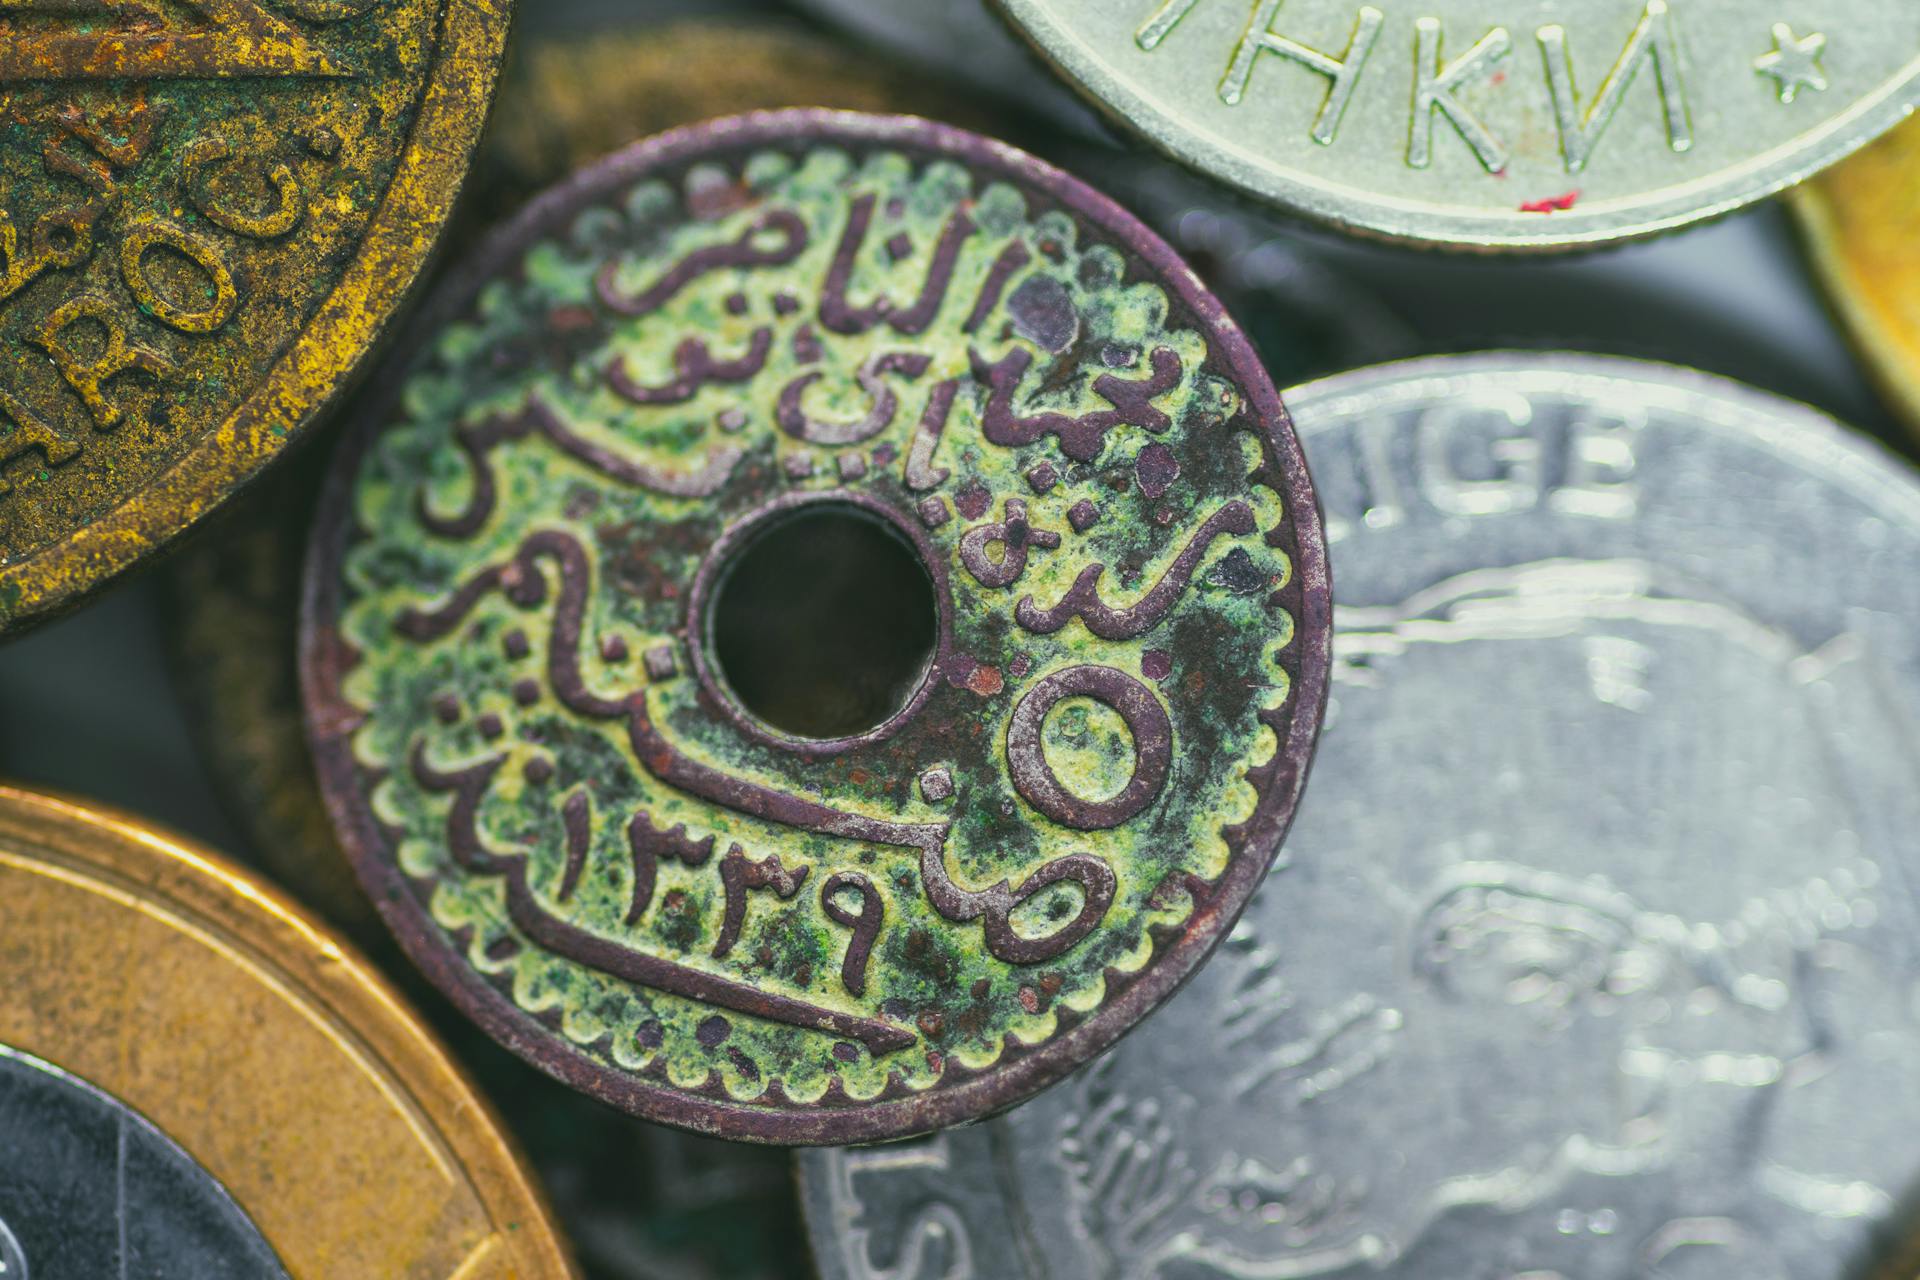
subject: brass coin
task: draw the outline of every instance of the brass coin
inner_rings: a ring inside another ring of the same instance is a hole
[[[56,612],[193,524],[277,455],[346,383],[415,279],[458,192],[503,51],[510,3],[475,0],[186,0],[178,5],[108,4],[97,11],[60,0],[9,0],[0,6],[0,633]]]
[[[1907,124],[1797,192],[1793,204],[1819,278],[1870,369],[1910,429],[1920,433],[1920,257],[1915,254],[1916,233],[1920,233],[1920,124]]]
[[[212,854],[125,819],[9,787],[0,791],[0,1047],[42,1062],[140,1116],[220,1186],[292,1276],[543,1280],[576,1275],[529,1176],[471,1085],[383,980],[300,909]],[[40,1234],[12,1207],[0,1232],[0,1260]]]

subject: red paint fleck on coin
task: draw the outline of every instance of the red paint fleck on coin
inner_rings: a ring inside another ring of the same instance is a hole
[[[1574,190],[1559,195],[1522,203],[1520,207],[1521,212],[1548,214],[1555,212],[1568,211],[1574,208],[1580,197],[1580,191]]]

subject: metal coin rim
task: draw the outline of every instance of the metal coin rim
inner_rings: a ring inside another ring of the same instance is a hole
[[[448,222],[485,122],[493,88],[504,60],[513,0],[445,0],[435,37],[440,47],[422,89],[419,115],[400,152],[400,164],[345,273],[295,340],[226,419],[206,430],[183,455],[124,496],[113,508],[21,560],[0,566],[0,599],[17,601],[0,607],[0,636],[16,632],[74,608],[108,581],[172,541],[223,504],[308,432],[315,419],[348,388],[411,294]]]
[[[1797,189],[1787,203],[1805,252],[1830,311],[1838,318],[1853,351],[1884,398],[1889,401],[1909,434],[1920,437],[1920,370],[1911,361],[1910,348],[1920,340],[1920,329],[1905,329],[1859,290],[1860,264],[1855,262],[1837,213],[1838,193],[1829,189],[1824,181],[1813,181]],[[1913,129],[1913,122],[1901,128]]]
[[[530,1277],[575,1280],[578,1274],[539,1187],[490,1105],[393,987],[346,943],[283,893],[207,849],[129,815],[82,802],[0,783],[0,861],[52,869],[56,878],[124,900],[158,904],[220,939],[238,957],[262,970],[294,1012],[351,1030],[356,1050],[381,1065],[414,1121],[429,1128],[439,1151],[463,1172],[496,1237],[510,1245],[506,1260]],[[220,1121],[196,1099],[184,1099],[178,1115],[135,1109],[172,1141],[193,1153],[193,1134]],[[68,1071],[60,1045],[44,1038],[13,1047]],[[116,1080],[96,1074],[78,1078],[114,1097],[125,1097]]]
[[[1324,715],[1330,671],[1331,587],[1323,526],[1306,464],[1280,397],[1244,334],[1196,275],[1159,236],[1103,194],[1020,150],[963,129],[911,117],[803,108],[724,118],[668,131],[590,166],[543,194],[491,237],[449,280],[411,331],[417,338],[389,358],[376,394],[333,460],[309,548],[303,588],[300,665],[309,740],[332,822],[370,897],[415,964],[495,1040],[565,1084],[642,1118],[728,1139],[787,1145],[825,1145],[892,1140],[981,1119],[1021,1101],[1091,1060],[1172,995],[1224,939],[1278,852],[1297,805]],[[690,1092],[603,1064],[520,1007],[480,975],[430,918],[417,884],[399,872],[390,834],[373,813],[351,739],[362,717],[341,695],[342,682],[358,659],[336,628],[342,605],[342,565],[354,532],[352,493],[362,460],[385,429],[416,352],[534,242],[563,233],[587,203],[610,198],[635,182],[719,152],[837,143],[955,161],[974,172],[1009,181],[1068,210],[1143,262],[1209,338],[1219,364],[1247,395],[1247,415],[1260,426],[1284,473],[1267,479],[1283,500],[1292,535],[1296,675],[1287,738],[1275,747],[1274,780],[1242,830],[1241,846],[1207,899],[1138,976],[1109,974],[1106,1001],[1034,1048],[1010,1042],[992,1066],[962,1079],[958,1068],[922,1094],[839,1107],[777,1105]]]
[[[1845,158],[1912,115],[1920,103],[1920,55],[1887,82],[1824,125],[1798,136],[1793,142],[1731,166],[1706,179],[1661,188],[1651,194],[1545,214],[1512,212],[1456,213],[1444,206],[1379,195],[1335,182],[1311,179],[1296,169],[1271,168],[1249,163],[1184,125],[1117,77],[1107,76],[1096,89],[1101,66],[1050,13],[1046,0],[993,0],[1010,26],[1108,119],[1177,162],[1256,199],[1337,230],[1412,246],[1479,252],[1541,253],[1592,248],[1643,238],[1726,215],[1784,191]]]

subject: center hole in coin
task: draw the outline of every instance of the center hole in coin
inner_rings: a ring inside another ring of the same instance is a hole
[[[824,502],[765,523],[723,568],[710,613],[709,634],[718,672],[745,710],[787,736],[828,739],[856,736],[883,725],[905,706],[925,677],[938,643],[938,606],[934,585],[915,548],[887,522],[853,505]]]

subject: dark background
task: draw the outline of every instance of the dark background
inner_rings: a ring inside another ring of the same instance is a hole
[[[1378,247],[1276,222],[1301,256],[1330,268],[1403,322],[1405,355],[1500,346],[1598,351],[1660,359],[1725,374],[1809,402],[1904,449],[1903,438],[1834,324],[1807,267],[1787,210],[1776,202],[1709,226],[1626,248],[1555,259],[1488,260]],[[77,613],[0,648],[0,777],[117,806],[241,857],[251,856],[195,744],[186,708],[170,671],[163,568],[124,579]],[[552,34],[686,17],[764,19],[783,10],[769,0],[520,0],[522,49]],[[565,1150],[571,1099],[552,1100],[515,1067],[468,1047],[483,1080],[495,1090],[525,1091],[534,1105],[557,1109],[550,1132],[516,1109],[524,1141]],[[655,1263],[594,1236],[604,1225],[568,1223],[601,1276],[655,1280],[709,1274]],[[769,1274],[802,1275],[799,1243],[793,1239]],[[306,461],[324,452],[339,421],[316,432]],[[725,1177],[747,1176],[765,1194],[764,1165]],[[574,1199],[569,1187],[555,1186],[563,1204]]]

